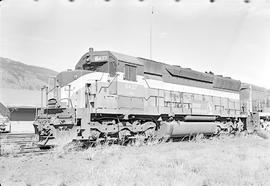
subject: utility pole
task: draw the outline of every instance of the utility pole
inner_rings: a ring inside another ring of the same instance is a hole
[[[151,10],[150,25],[150,33],[149,34],[150,38],[148,39],[150,39],[149,43],[150,41],[149,52],[150,56],[149,56],[151,60],[152,58],[152,37],[153,27],[152,29],[153,25],[153,19],[154,9],[152,1],[151,2]]]
[[[249,110],[251,114],[252,112],[252,106],[253,108],[252,103],[252,85],[249,85]]]

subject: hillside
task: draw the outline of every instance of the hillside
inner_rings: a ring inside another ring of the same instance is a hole
[[[31,90],[40,90],[40,88],[44,85],[48,83],[48,78],[57,74],[57,72],[49,69],[36,66],[32,66],[6,58],[0,57],[0,88],[24,89]]]

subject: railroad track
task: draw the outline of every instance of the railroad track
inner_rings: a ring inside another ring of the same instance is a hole
[[[41,154],[46,153],[46,151],[40,149],[38,145],[37,144],[38,140],[36,138],[35,134],[31,133],[0,133],[0,155],[13,154],[26,154],[30,153]]]

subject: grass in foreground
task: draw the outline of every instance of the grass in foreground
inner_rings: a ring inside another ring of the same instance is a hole
[[[126,146],[128,147],[115,145],[109,146],[100,146],[83,151],[73,151],[69,152],[57,149],[49,154],[37,156],[30,155],[19,157],[0,157],[0,182],[3,185],[96,185],[201,185],[269,185],[270,181],[270,141],[262,139],[256,136],[243,136],[241,137],[225,137],[211,140],[199,139],[189,142],[166,143],[158,144]]]

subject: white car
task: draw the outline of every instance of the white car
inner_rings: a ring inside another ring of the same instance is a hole
[[[0,133],[6,132],[7,133],[11,132],[11,124],[9,119],[7,118],[9,117],[4,117],[0,115]]]

